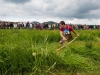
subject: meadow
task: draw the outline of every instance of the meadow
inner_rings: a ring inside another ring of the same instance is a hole
[[[59,43],[59,42],[61,38],[59,34],[59,30],[42,30],[24,29],[0,29],[0,75],[100,75],[100,30],[76,30],[77,34],[78,32],[80,36],[74,41],[70,44],[68,46],[68,42],[66,43],[66,47],[57,52],[56,50],[61,46]],[[74,33],[73,35],[72,33],[73,37],[75,37]]]

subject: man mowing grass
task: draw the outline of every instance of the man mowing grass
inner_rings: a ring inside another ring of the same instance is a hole
[[[72,41],[68,42],[70,43],[75,40],[75,39],[80,35],[76,33],[74,29],[70,26],[65,24],[64,20],[63,22],[62,20],[59,24],[60,30],[60,35],[62,39],[61,38],[60,44],[64,45],[58,49],[56,50],[58,51],[66,46],[66,40],[70,40],[72,37],[71,32],[73,32],[76,36],[77,37],[72,40]]]

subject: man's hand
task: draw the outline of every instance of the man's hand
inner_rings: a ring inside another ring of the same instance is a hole
[[[79,37],[79,34],[76,34],[76,37]]]
[[[64,36],[63,39],[63,41],[66,41],[67,40]]]

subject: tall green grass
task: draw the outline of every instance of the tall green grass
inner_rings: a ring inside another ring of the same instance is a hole
[[[0,30],[1,34],[0,35],[0,75],[39,75],[58,75],[56,74],[65,75],[69,75],[73,74],[73,75],[78,73],[87,74],[89,75],[92,71],[93,75],[95,72],[99,72],[97,73],[100,74],[99,70],[100,70],[100,48],[99,43],[100,45],[100,31],[94,30],[86,30],[80,31],[82,30],[77,30],[77,31],[80,35],[73,43],[69,45],[66,42],[66,48],[65,48],[58,52],[56,52],[57,48],[61,46],[59,43],[60,39],[59,30],[49,31],[51,30],[39,30],[23,29],[17,30],[19,29],[9,29],[3,30],[4,29]],[[75,36],[73,33],[72,35],[75,37]]]

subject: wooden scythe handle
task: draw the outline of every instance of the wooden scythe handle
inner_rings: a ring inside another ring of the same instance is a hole
[[[76,37],[67,44],[71,44],[74,40],[77,40],[75,39],[79,37]]]

